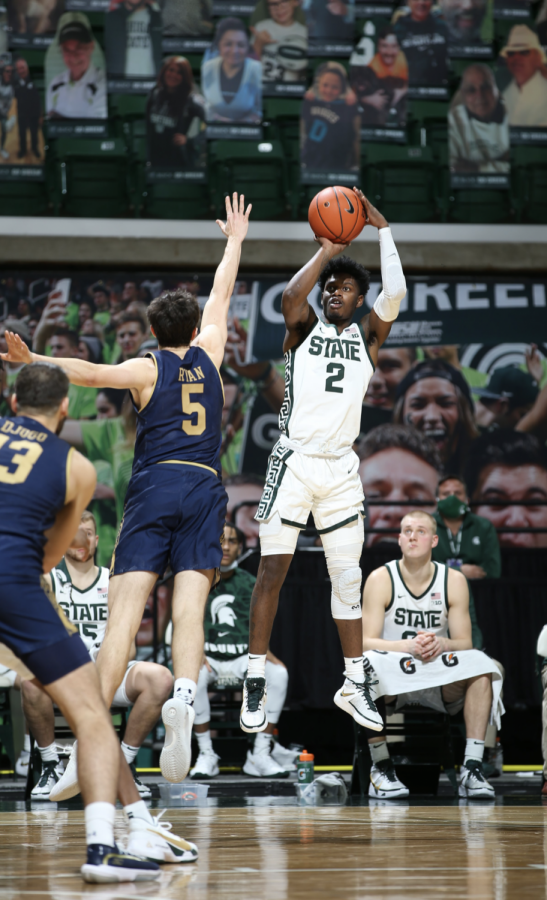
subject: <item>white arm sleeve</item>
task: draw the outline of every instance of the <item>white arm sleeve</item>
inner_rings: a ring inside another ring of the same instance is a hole
[[[381,272],[383,289],[372,307],[383,322],[392,322],[398,317],[400,303],[406,294],[406,283],[400,259],[389,227],[380,228],[378,233],[379,237],[381,264]]]

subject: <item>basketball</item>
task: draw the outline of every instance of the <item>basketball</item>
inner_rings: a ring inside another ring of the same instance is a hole
[[[323,189],[313,198],[308,211],[308,221],[315,235],[326,238],[334,243],[348,244],[359,235],[366,223],[366,215],[362,204],[350,188],[339,186],[334,186]]]

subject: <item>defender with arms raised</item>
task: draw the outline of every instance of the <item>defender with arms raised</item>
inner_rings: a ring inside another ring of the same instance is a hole
[[[109,705],[123,678],[149,593],[170,562],[174,575],[172,652],[175,680],[175,696],[162,708],[167,740],[159,762],[165,779],[179,783],[189,771],[191,756],[191,733],[194,716],[193,701],[204,649],[203,618],[207,597],[222,556],[221,540],[228,501],[221,480],[220,454],[223,393],[219,372],[227,336],[227,317],[251,207],[245,211],[244,198],[233,194],[233,204],[226,198],[227,223],[217,222],[228,240],[223,259],[217,270],[211,295],[205,306],[198,335],[200,312],[196,299],[187,291],[166,292],[151,303],[147,316],[160,348],[141,359],[131,359],[117,366],[96,365],[80,360],[54,360],[65,369],[72,383],[101,387],[129,388],[137,413],[137,433],[133,470],[112,565],[109,595],[110,613],[105,637],[97,661],[104,698]],[[3,356],[7,361],[30,362],[34,357],[16,336],[7,334],[9,353]]]
[[[266,655],[281,588],[293,556],[300,530],[305,528],[310,511],[321,536],[332,585],[332,613],[338,628],[345,660],[345,683],[335,696],[335,703],[362,724],[380,731],[382,724],[365,679],[362,660],[360,610],[361,571],[359,565],[364,537],[363,518],[363,491],[358,472],[359,462],[351,447],[359,435],[362,402],[374,370],[379,348],[387,338],[407,289],[399,258],[387,221],[355,187],[355,200],[364,206],[368,222],[379,230],[383,290],[372,309],[358,324],[351,324],[356,310],[362,306],[369,286],[369,272],[346,256],[335,259],[346,247],[317,237],[320,248],[311,261],[289,282],[283,294],[282,309],[287,329],[284,341],[286,392],[280,415],[281,435],[270,456],[264,491],[256,516],[260,524],[261,562],[251,604],[249,659],[240,723],[245,732],[263,731],[267,726],[265,669]],[[322,289],[323,319],[319,319],[307,300],[317,281]]]

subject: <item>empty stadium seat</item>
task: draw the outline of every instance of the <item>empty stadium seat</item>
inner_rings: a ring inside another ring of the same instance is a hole
[[[547,147],[514,146],[512,150],[512,189],[517,221],[534,223],[547,223]]]
[[[280,141],[219,141],[210,143],[209,155],[211,196],[216,215],[223,215],[225,207],[224,196],[235,191],[245,194],[246,201],[253,203],[253,219],[260,220],[275,219],[288,217],[290,210],[290,200],[286,161]]]
[[[380,208],[389,221],[412,222],[430,221],[436,218],[437,210],[435,199],[436,177],[436,168],[431,148],[370,144],[366,147],[362,181],[365,192],[372,202]]]
[[[11,216],[42,216],[51,214],[53,210],[49,197],[46,182],[12,181],[0,180],[0,215]]]
[[[79,217],[124,217],[134,214],[134,198],[130,178],[127,147],[121,139],[97,140],[60,138],[54,145],[55,163],[55,175],[56,209],[60,214]]]

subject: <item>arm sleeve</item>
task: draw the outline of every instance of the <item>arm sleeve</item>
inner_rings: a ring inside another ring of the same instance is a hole
[[[379,318],[385,322],[392,322],[397,318],[400,304],[406,294],[406,283],[400,259],[389,227],[380,228],[378,233],[379,237],[381,265],[382,284],[383,288],[373,307]]]
[[[493,525],[489,523],[490,527],[486,530],[485,539],[484,554],[482,564],[488,578],[499,578],[501,575],[501,557],[499,543],[496,531]]]

